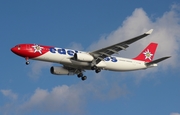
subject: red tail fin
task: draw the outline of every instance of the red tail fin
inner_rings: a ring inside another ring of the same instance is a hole
[[[133,59],[147,62],[151,62],[152,61],[155,54],[156,49],[158,44],[156,43],[150,43],[137,57],[133,58]]]

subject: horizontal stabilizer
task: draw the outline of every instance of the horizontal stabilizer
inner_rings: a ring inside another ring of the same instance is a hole
[[[148,63],[146,63],[147,66],[152,64],[156,64],[162,61],[171,57],[172,56],[168,56],[166,57],[160,58],[156,60],[154,60]]]

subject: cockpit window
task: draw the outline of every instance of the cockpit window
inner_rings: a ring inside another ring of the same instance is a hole
[[[19,51],[20,49],[20,45],[18,45],[14,46],[18,48]]]

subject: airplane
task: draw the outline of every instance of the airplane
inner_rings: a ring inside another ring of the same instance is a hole
[[[145,69],[153,67],[156,67],[158,63],[166,59],[171,57],[172,56],[168,56],[160,58],[156,60],[153,60],[158,44],[153,42],[148,45],[137,57],[130,59],[115,56],[112,54],[117,54],[122,50],[126,50],[129,46],[131,44],[149,35],[153,32],[153,29],[150,30],[140,35],[125,41],[100,49],[91,52],[87,52],[70,49],[59,48],[57,47],[49,46],[34,44],[19,44],[12,48],[11,49],[12,52],[19,56],[23,57],[26,61],[26,65],[29,65],[29,59],[43,61],[57,63],[61,64],[63,66],[53,66],[49,69],[52,74],[59,75],[76,75],[83,80],[83,81],[87,79],[87,76],[84,76],[85,69],[86,70],[93,70],[97,73],[101,72],[101,70],[118,71],[118,72],[127,71],[131,71]]]

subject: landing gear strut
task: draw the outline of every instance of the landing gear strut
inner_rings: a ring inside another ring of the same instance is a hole
[[[28,61],[29,57],[25,57],[26,63],[26,65],[29,65],[31,63]]]
[[[91,68],[91,70],[96,70],[97,68],[96,64],[95,66],[94,64]]]

